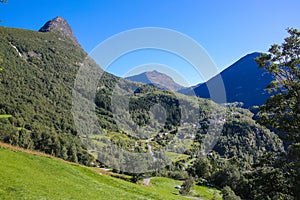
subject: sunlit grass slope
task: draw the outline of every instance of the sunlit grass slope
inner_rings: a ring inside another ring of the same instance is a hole
[[[159,185],[156,186],[154,181],[153,186],[138,185],[105,175],[102,175],[86,167],[65,162],[52,157],[46,157],[42,155],[36,155],[23,152],[19,150],[11,149],[0,145],[0,199],[86,199],[110,199],[108,200],[118,199],[187,199],[178,195],[178,191],[171,189],[175,186],[171,185],[163,187]]]

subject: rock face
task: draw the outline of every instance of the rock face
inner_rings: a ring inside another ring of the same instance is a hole
[[[41,28],[40,28],[39,32],[45,32],[56,31],[60,33],[63,37],[69,38],[74,42],[77,44],[79,43],[74,35],[72,30],[67,21],[63,18],[59,16],[45,23],[43,27]]]
[[[145,72],[140,74],[128,77],[125,78],[127,79],[136,82],[141,82],[141,83],[154,85],[164,90],[177,91],[183,89],[184,87],[178,84],[170,77],[165,74],[159,72],[155,70],[153,71]]]

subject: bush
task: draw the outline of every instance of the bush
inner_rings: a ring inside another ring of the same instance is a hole
[[[192,176],[189,176],[184,182],[179,192],[181,195],[185,195],[189,194],[194,185],[194,180]]]
[[[225,186],[221,191],[221,192],[223,196],[223,200],[241,200],[241,198],[235,194],[233,190],[228,186]]]

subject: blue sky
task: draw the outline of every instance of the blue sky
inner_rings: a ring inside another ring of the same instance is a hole
[[[69,22],[79,42],[88,53],[100,43],[112,36],[126,30],[145,27],[161,27],[175,30],[192,38],[202,46],[210,56],[220,71],[247,54],[255,51],[266,52],[272,43],[281,43],[287,35],[285,29],[289,27],[300,28],[300,1],[296,0],[262,0],[240,1],[229,0],[225,1],[183,0],[112,0],[108,1],[98,0],[74,1],[48,0],[33,0],[29,1],[9,0],[7,4],[0,4],[0,12],[1,26],[13,27],[37,30],[47,21],[57,16],[62,16]],[[175,56],[165,52],[148,50],[129,54],[123,56],[115,62],[106,70],[122,77],[136,67],[151,63],[158,63],[157,67],[164,65],[170,67],[185,78],[190,85],[194,85],[204,80],[193,72],[192,66]]]

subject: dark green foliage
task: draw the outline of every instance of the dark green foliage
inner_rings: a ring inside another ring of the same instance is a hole
[[[212,166],[210,162],[207,157],[203,156],[199,158],[198,158],[193,165],[193,167],[191,169],[190,174],[191,174],[195,177],[197,177],[206,179],[211,176],[210,172],[212,171]]]
[[[132,177],[130,181],[134,183],[137,183],[138,181],[143,179],[143,175],[139,173],[136,173],[132,174]]]
[[[267,100],[266,104],[260,107],[260,122],[265,125],[269,126],[283,133],[285,137],[294,142],[300,142],[300,115],[299,117],[300,109],[300,71],[299,67],[300,63],[300,32],[296,29],[289,28],[288,31],[289,35],[281,45],[274,44],[271,47],[268,54],[262,54],[257,60],[257,62],[261,68],[265,68],[270,73],[274,76],[275,80],[268,86],[268,90],[272,92],[276,92],[271,98]]]
[[[1,140],[16,145],[26,148],[39,150],[71,161],[89,164],[92,159],[84,148],[76,132],[71,113],[71,102],[73,82],[78,68],[77,63],[81,62],[85,57],[85,53],[68,39],[58,39],[60,36],[54,33],[40,33],[18,29],[11,29],[0,27],[0,57],[4,60],[1,64],[4,70],[2,71],[0,81],[0,114],[10,113],[13,117],[7,121],[1,123],[0,132]]]
[[[275,79],[275,81],[271,82],[267,89],[274,94],[264,105],[260,107],[259,118],[259,122],[264,125],[270,127],[279,133],[279,134],[287,143],[289,145],[287,155],[282,155],[277,158],[283,161],[283,165],[278,166],[274,169],[268,170],[267,172],[263,171],[260,173],[272,180],[274,178],[280,182],[278,183],[275,181],[274,191],[279,193],[272,194],[286,200],[291,197],[283,195],[289,194],[299,197],[300,195],[299,189],[300,171],[299,153],[300,135],[300,70],[300,32],[296,29],[290,28],[286,30],[289,34],[281,45],[275,44],[271,46],[268,53],[264,53],[256,60],[259,66],[266,69]],[[285,188],[281,186],[279,192],[277,188],[281,184],[285,186]],[[288,193],[285,191],[289,191],[293,188],[292,192]]]
[[[251,185],[250,196],[252,197],[248,199],[260,199],[264,200],[271,199],[294,199],[293,194],[291,190],[291,183],[284,173],[283,171],[278,168],[270,167],[265,167],[260,169],[260,168],[255,170],[254,172],[249,175],[249,185]]]
[[[222,199],[225,200],[241,200],[241,198],[235,194],[229,186],[225,186],[221,191],[222,195]]]
[[[226,187],[224,186],[229,186],[234,190],[238,189],[241,185],[243,180],[243,177],[240,170],[235,166],[231,165],[228,165],[213,173],[210,179],[211,182],[221,188]]]
[[[233,112],[224,125],[222,133],[223,133],[219,140],[214,149],[217,152],[222,156],[229,158],[233,158],[234,157],[240,161],[243,161],[239,164],[244,168],[249,168],[251,164],[256,162],[258,158],[262,155],[267,151],[278,152],[284,151],[281,141],[278,136],[271,132],[267,129],[257,124],[251,119],[252,115],[249,111],[247,112],[243,110],[238,109],[230,111]]]
[[[181,195],[185,195],[189,194],[192,189],[193,189],[194,185],[194,180],[192,176],[188,176],[188,178],[183,182],[182,187],[179,192]]]
[[[201,184],[213,186],[222,189],[230,197],[233,191],[237,195],[243,199],[255,200],[258,199],[293,199],[298,194],[293,185],[293,180],[295,172],[287,160],[284,160],[284,154],[280,155],[279,153],[267,153],[265,156],[261,157],[257,164],[251,166],[251,168],[247,170],[242,169],[231,160],[224,160],[217,158],[210,157],[207,159],[212,167],[209,171],[211,175],[203,179],[197,179]],[[228,189],[224,190],[227,186],[230,187],[230,191]],[[202,183],[204,179],[206,182]]]
[[[227,106],[225,118],[226,120],[221,128],[222,128],[221,133],[216,144],[212,150],[216,152],[224,158],[235,160],[239,163],[239,167],[243,169],[249,169],[251,165],[257,161],[260,156],[269,151],[276,152],[283,152],[284,150],[282,142],[278,136],[264,127],[260,126],[252,119],[253,115],[250,111],[236,107],[232,106]],[[201,126],[195,139],[198,142],[202,143],[205,137],[209,137],[206,134],[210,125],[210,119],[206,116],[212,116],[208,113],[205,113],[210,110],[206,108],[205,110],[201,111],[200,118],[202,117],[200,124]]]
[[[179,106],[179,101],[174,94],[170,93],[166,91],[154,92],[147,92],[146,94],[142,94],[141,91],[140,91],[138,95],[132,98],[131,99],[129,106],[129,110],[134,122],[136,122],[139,126],[143,126],[144,125],[149,124],[149,118],[150,120],[149,111],[150,109],[153,105],[158,104],[163,107],[166,111],[166,117],[165,128],[171,130],[172,128],[180,125],[181,115]],[[145,91],[144,87],[141,87],[137,89],[141,90]]]

